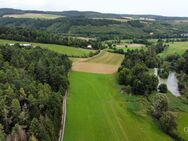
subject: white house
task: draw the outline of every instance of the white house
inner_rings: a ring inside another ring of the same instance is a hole
[[[20,44],[20,46],[25,47],[32,47],[32,45],[30,44]]]
[[[153,36],[155,34],[152,32],[150,32],[150,35]]]
[[[14,46],[16,44],[11,43],[7,44],[10,46]]]
[[[92,45],[88,45],[87,47],[88,49],[92,49]]]

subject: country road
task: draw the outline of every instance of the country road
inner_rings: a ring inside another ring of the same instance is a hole
[[[66,114],[67,110],[66,112],[67,108],[66,109],[67,105],[67,92],[66,92],[64,97],[63,98],[62,112],[62,116],[61,127],[59,134],[59,138],[58,141],[63,141],[64,137],[64,133],[66,120]]]

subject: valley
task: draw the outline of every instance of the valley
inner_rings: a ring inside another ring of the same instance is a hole
[[[188,141],[188,55],[188,17],[181,17],[134,14],[122,14],[104,13],[89,11],[55,11],[23,10],[7,8],[0,8],[0,124],[0,141],[157,141]]]

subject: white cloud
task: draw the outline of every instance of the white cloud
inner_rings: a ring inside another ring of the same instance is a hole
[[[28,8],[39,9],[45,5],[46,3],[46,1],[44,0],[7,0],[9,1],[5,0],[0,0],[1,5],[0,6],[1,7],[3,8],[4,6],[4,8],[7,7],[15,8],[28,9]]]

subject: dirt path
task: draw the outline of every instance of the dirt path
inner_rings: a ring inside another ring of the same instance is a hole
[[[66,120],[66,116],[67,110],[66,112],[67,108],[66,109],[67,105],[67,93],[66,91],[65,96],[63,96],[63,100],[62,111],[62,115],[61,128],[59,133],[59,137],[58,141],[63,141],[64,137],[65,124]]]

